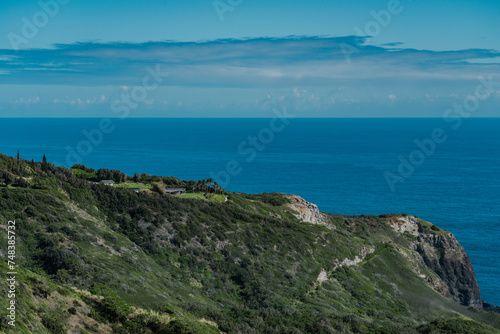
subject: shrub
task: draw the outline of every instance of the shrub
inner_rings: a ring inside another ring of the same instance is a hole
[[[161,194],[165,194],[166,192],[166,187],[164,183],[162,182],[155,182],[151,185],[153,186],[153,191],[157,192]]]
[[[66,317],[64,313],[61,309],[52,309],[44,314],[42,317],[42,323],[51,333],[56,334],[62,334],[66,333]]]
[[[433,231],[441,231],[441,230],[438,226],[434,225],[432,225],[431,228]]]

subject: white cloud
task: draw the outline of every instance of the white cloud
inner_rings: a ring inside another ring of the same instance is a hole
[[[278,104],[302,110],[330,110],[353,104],[379,105],[380,109],[405,103],[415,109],[423,105],[427,106],[470,94],[471,87],[476,87],[478,75],[499,72],[500,66],[494,63],[466,63],[466,59],[490,59],[496,54],[489,50],[432,51],[374,46],[363,48],[347,62],[339,43],[349,43],[349,38],[294,37],[290,38],[266,38],[242,40],[210,41],[199,43],[164,42],[135,44],[117,43],[100,44],[86,43],[58,46],[51,50],[29,49],[14,57],[9,50],[0,50],[0,74],[15,73],[8,76],[0,75],[0,85],[18,87],[0,90],[0,103],[10,104],[13,96],[22,97],[15,101],[19,104],[28,103],[46,107],[57,104],[60,109],[72,106],[97,110],[111,110],[106,105],[142,82],[143,78],[158,66],[161,72],[169,72],[170,76],[163,78],[159,88],[149,95],[142,107],[154,106],[164,110],[193,108],[213,110],[215,106],[237,110],[257,108],[271,110]],[[35,93],[39,100],[32,99]],[[173,94],[174,90],[183,94]]]

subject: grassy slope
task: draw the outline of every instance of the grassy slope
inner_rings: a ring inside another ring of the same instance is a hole
[[[33,172],[48,175],[38,179],[43,189],[23,188],[0,188],[1,220],[16,219],[20,227],[18,252],[22,257],[19,301],[23,306],[18,323],[23,332],[49,332],[47,325],[52,318],[65,329],[74,328],[77,317],[86,331],[143,332],[145,327],[154,332],[218,332],[217,327],[225,332],[307,332],[314,333],[347,332],[383,332],[383,328],[412,333],[425,332],[427,325],[433,328],[458,326],[472,333],[493,332],[500,327],[499,315],[466,308],[436,293],[413,269],[430,277],[436,275],[428,267],[408,261],[415,255],[408,247],[409,240],[393,231],[381,217],[359,217],[329,216],[336,229],[298,222],[280,195],[261,195],[230,194],[226,203],[158,195],[149,196],[99,185],[91,186],[70,178],[64,183],[51,177],[52,171],[37,172],[36,165]],[[341,260],[359,255],[363,247],[375,248],[375,252],[357,266],[333,268]],[[315,281],[322,270],[327,270],[329,279],[321,284]],[[5,255],[5,232],[0,237],[1,249]],[[9,168],[9,160],[3,159],[0,170]],[[106,295],[103,302],[97,295]],[[118,312],[113,305],[122,305]],[[440,233],[430,228],[428,233]]]
[[[179,195],[179,198],[188,198],[193,199],[206,200],[214,202],[224,202],[225,200],[225,196],[220,194],[209,194],[198,192],[194,192],[196,193],[188,193],[181,195]]]
[[[123,183],[116,184],[112,187],[121,188],[131,188],[148,189],[152,189],[153,187],[149,184],[138,183],[132,182],[125,182]]]

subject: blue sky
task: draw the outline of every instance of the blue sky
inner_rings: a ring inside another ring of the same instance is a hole
[[[302,117],[440,117],[446,109],[474,94],[481,76],[500,83],[500,55],[500,3],[492,1],[355,1],[268,1],[252,0],[190,1],[88,1],[65,0],[19,1],[4,0],[0,5],[0,117],[89,117],[116,116],[117,100],[123,105],[124,95],[141,92],[144,80],[153,68],[166,75],[133,104],[131,115],[137,117],[271,117],[273,107],[286,106]],[[482,102],[474,116],[499,116],[500,84],[489,98]]]

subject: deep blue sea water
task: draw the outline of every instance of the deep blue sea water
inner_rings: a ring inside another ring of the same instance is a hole
[[[297,194],[318,205],[322,211],[345,214],[358,214],[407,213],[418,216],[454,233],[469,255],[474,266],[483,300],[500,306],[500,250],[499,246],[500,230],[500,172],[500,119],[465,119],[460,127],[455,130],[441,119],[291,119],[282,132],[270,132],[270,119],[112,119],[113,131],[95,139],[96,145],[86,143],[82,130],[90,131],[99,127],[100,119],[0,119],[0,152],[14,157],[19,148],[23,157],[40,161],[45,153],[49,161],[68,166],[80,159],[72,155],[68,161],[68,147],[81,149],[81,162],[95,169],[102,168],[120,169],[129,174],[140,173],[175,176],[184,179],[202,179],[228,171],[228,162],[234,160],[230,165],[238,163],[239,173],[229,180],[219,179],[227,190],[255,193],[276,191]],[[397,175],[400,154],[406,160],[417,147],[414,141],[429,138],[435,128],[441,128],[447,137],[445,142],[437,145],[433,153],[392,191],[383,174],[388,171]],[[259,132],[266,143],[260,143],[254,157],[250,151],[249,136],[258,136]]]

